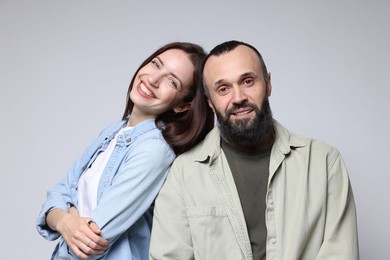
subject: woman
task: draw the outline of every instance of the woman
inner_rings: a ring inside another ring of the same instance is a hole
[[[106,128],[80,158],[76,161],[63,180],[50,190],[37,221],[37,229],[42,236],[50,241],[62,237],[53,254],[52,259],[148,259],[148,253],[152,215],[152,204],[176,155],[186,151],[203,139],[213,126],[214,117],[201,91],[200,66],[206,54],[200,46],[190,43],[174,42],[161,47],[141,64],[130,83],[126,107],[122,120]]]

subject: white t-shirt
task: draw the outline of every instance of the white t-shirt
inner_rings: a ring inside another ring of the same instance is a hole
[[[78,187],[78,209],[80,217],[90,217],[92,211],[96,208],[97,204],[97,194],[99,182],[102,174],[105,168],[117,142],[117,137],[125,131],[131,129],[131,127],[125,127],[120,130],[110,142],[108,146],[104,151],[100,153],[92,164],[81,176],[79,180]]]

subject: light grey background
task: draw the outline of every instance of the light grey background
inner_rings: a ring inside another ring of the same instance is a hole
[[[73,161],[107,124],[120,118],[124,107],[126,91],[133,72],[144,58],[160,46],[171,41],[192,41],[200,44],[208,51],[218,43],[232,39],[245,41],[257,47],[263,55],[272,75],[273,89],[271,104],[275,117],[292,131],[319,139],[331,144],[340,150],[348,167],[357,205],[361,255],[361,259],[390,259],[389,232],[389,138],[390,26],[390,5],[388,1],[222,1],[182,1],[176,0],[146,1],[0,0],[0,62],[1,146],[0,153],[1,167],[0,260],[48,259],[56,243],[40,238],[35,228],[35,220],[47,190],[62,178]]]

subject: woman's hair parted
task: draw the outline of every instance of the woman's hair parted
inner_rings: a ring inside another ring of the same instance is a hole
[[[125,110],[122,119],[125,120],[128,118],[132,111],[134,104],[130,98],[130,93],[136,76],[140,69],[153,60],[157,56],[166,51],[172,49],[178,49],[184,51],[189,57],[194,67],[193,75],[193,79],[189,88],[188,94],[183,98],[183,102],[191,102],[191,108],[185,112],[175,113],[172,108],[156,117],[156,124],[161,131],[164,138],[173,148],[177,155],[182,153],[188,150],[201,141],[214,126],[214,114],[208,103],[203,91],[201,75],[201,67],[203,62],[207,55],[202,47],[194,43],[182,42],[172,42],[161,47],[148,57],[139,67],[134,74],[129,86],[127,94],[127,98]]]

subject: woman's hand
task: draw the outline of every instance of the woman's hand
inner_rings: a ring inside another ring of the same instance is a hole
[[[108,245],[108,241],[104,239],[100,236],[101,231],[97,225],[93,222],[87,223],[92,219],[88,218],[79,217],[78,211],[73,207],[71,207],[68,213],[60,209],[55,209],[49,212],[47,216],[47,222],[51,229],[60,232],[68,246],[75,254],[77,256],[83,259],[88,259],[90,255],[102,254]]]

